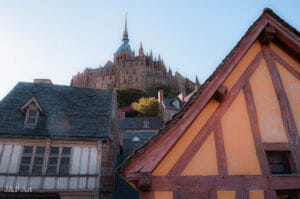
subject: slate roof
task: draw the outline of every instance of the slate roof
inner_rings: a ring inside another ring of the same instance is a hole
[[[136,135],[138,137],[142,140],[147,140],[149,139],[157,133],[152,131],[146,132],[128,132],[128,131],[124,133],[123,136],[123,140],[132,140],[132,137],[133,139]]]
[[[118,155],[117,158],[117,167],[121,165],[123,162],[129,155],[133,153],[133,151],[142,146],[145,142],[156,134],[156,132],[152,132],[150,131],[148,132],[125,132],[123,135],[123,149],[124,147],[123,153]],[[133,188],[122,178],[115,171],[114,197],[114,199],[138,199],[139,195],[137,191]],[[142,140],[138,141],[131,141],[134,136],[137,136]]]
[[[163,121],[161,118],[157,117],[126,117],[125,119],[121,120],[118,121],[118,128],[123,129],[158,129],[162,127],[163,125]],[[145,121],[149,121],[149,128],[143,128],[143,122]]]
[[[179,99],[175,98],[176,99],[164,98],[163,101],[164,106],[168,109],[170,109],[179,110],[182,104],[181,103]],[[175,102],[176,104],[176,100],[178,102],[180,107],[176,107],[174,104]]]
[[[19,82],[0,103],[0,137],[15,137],[38,138],[47,138],[90,139],[104,139],[108,138],[108,132],[110,129],[110,120],[112,101],[112,91],[64,86],[36,83],[29,83]],[[43,110],[44,114],[39,119],[37,126],[33,128],[24,127],[24,122],[25,116],[19,109],[28,102],[34,96]]]

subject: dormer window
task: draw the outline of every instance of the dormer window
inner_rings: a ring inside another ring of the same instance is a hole
[[[35,126],[37,122],[39,114],[39,111],[37,110],[28,110],[26,114],[25,125],[31,126]]]
[[[27,127],[35,127],[37,124],[40,116],[43,112],[42,108],[40,106],[35,98],[36,97],[32,97],[21,109],[22,112],[25,116],[24,125]]]

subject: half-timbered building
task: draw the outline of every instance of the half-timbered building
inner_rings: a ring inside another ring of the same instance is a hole
[[[146,199],[251,199],[300,198],[300,53],[300,33],[280,18],[271,9],[265,9],[263,13],[247,32],[216,70],[187,103],[160,132],[129,158],[125,162],[119,169],[120,174],[134,187],[140,192],[140,198]]]
[[[113,155],[114,122],[116,107],[115,94],[111,91],[71,87],[67,86],[53,85],[50,81],[38,80],[34,83],[18,83],[6,97],[0,102],[0,198],[62,198],[111,198],[112,194],[113,172]]]

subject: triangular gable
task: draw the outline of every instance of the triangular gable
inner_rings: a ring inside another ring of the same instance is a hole
[[[119,168],[120,173],[128,180],[138,180],[139,187],[143,186],[143,182],[147,182],[144,177],[151,173],[168,152],[182,136],[195,119],[211,99],[222,89],[224,81],[232,71],[254,42],[258,39],[265,44],[271,41],[272,39],[292,54],[297,55],[294,57],[298,58],[300,53],[299,33],[287,24],[269,9],[265,9],[263,13],[257,21],[252,25],[244,36],[237,45],[225,59],[199,90],[175,117],[161,130],[159,134],[138,150],[130,157],[126,160],[122,167]],[[220,92],[222,93],[226,95],[226,92]],[[257,57],[262,56],[258,54]]]
[[[27,103],[20,108],[20,111],[21,109],[22,113],[25,113],[28,108],[29,108],[31,104],[35,104],[34,105],[42,114],[43,112],[43,110],[39,104],[34,96],[27,102]]]

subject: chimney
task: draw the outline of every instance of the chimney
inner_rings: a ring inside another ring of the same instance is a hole
[[[164,96],[163,90],[162,89],[158,91],[158,102],[161,103],[163,102]]]
[[[177,96],[179,98],[181,102],[184,102],[185,96],[182,92]]]
[[[33,82],[36,83],[40,83],[52,85],[53,84],[51,80],[49,79],[34,79]]]

